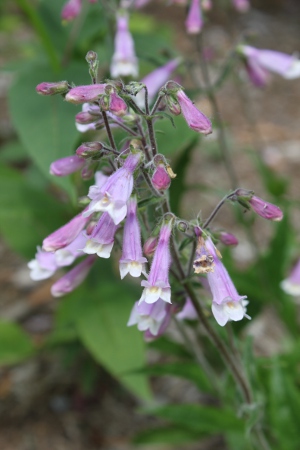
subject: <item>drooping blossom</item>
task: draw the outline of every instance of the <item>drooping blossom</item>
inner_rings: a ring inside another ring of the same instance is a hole
[[[238,51],[246,60],[246,68],[252,83],[259,87],[263,87],[268,83],[270,76],[270,72],[276,73],[286,79],[294,79],[300,77],[300,60],[295,56],[271,50],[262,50],[246,45],[238,46]]]
[[[257,214],[266,219],[276,221],[281,221],[283,217],[283,213],[280,208],[273,204],[269,203],[258,197],[254,195],[253,195],[251,199],[250,198],[249,203],[251,207]]]
[[[75,216],[72,220],[55,231],[45,238],[43,242],[43,250],[47,252],[52,252],[65,247],[70,244],[71,244],[84,228],[88,222],[89,218],[85,216],[84,211],[79,214]]]
[[[110,69],[111,75],[114,79],[120,76],[129,76],[138,77],[138,61],[135,53],[134,42],[131,34],[129,30],[128,15],[124,14],[118,14],[116,19],[117,21],[117,28],[115,38],[115,47]]]
[[[300,259],[299,259],[296,264],[293,268],[289,276],[280,283],[281,288],[289,295],[298,296],[300,295]]]
[[[82,8],[82,0],[68,0],[64,5],[62,10],[61,15],[62,20],[67,21],[71,21],[75,19],[80,13]]]
[[[96,259],[95,255],[91,255],[86,258],[69,271],[65,275],[52,285],[51,292],[54,297],[59,297],[71,292],[77,288],[85,279],[89,272]]]
[[[248,11],[250,7],[250,3],[249,0],[232,0],[233,5],[238,12],[244,13]]]
[[[171,257],[169,247],[169,242],[172,230],[173,220],[173,216],[169,215],[165,217],[164,222],[161,228],[157,247],[155,251],[149,275],[148,280],[144,280],[140,283],[144,288],[142,295],[140,299],[139,303],[145,302],[151,304],[156,302],[160,299],[168,303],[171,303],[171,290],[169,282],[169,269],[171,262]]]
[[[97,211],[107,211],[117,226],[125,217],[127,213],[127,202],[133,190],[133,174],[139,163],[142,157],[142,153],[138,152],[129,154],[123,166],[111,175],[106,182],[101,188],[94,186],[91,188],[88,195],[92,201],[84,213],[86,217]]]
[[[138,330],[145,332],[144,336],[147,341],[151,340],[158,337],[164,333],[170,321],[171,317],[171,310],[172,306],[161,299],[152,304],[144,302],[140,304],[136,302],[131,312],[129,320],[127,326],[137,325]]]
[[[100,96],[105,94],[105,90],[106,84],[93,84],[89,85],[83,85],[73,88],[69,91],[65,97],[65,100],[71,103],[76,104],[80,104],[88,102],[92,102],[98,100]]]
[[[124,229],[123,240],[122,255],[119,263],[121,279],[122,279],[129,273],[133,277],[140,277],[142,272],[146,276],[146,267],[147,259],[143,256],[142,252],[140,228],[137,215],[137,202],[136,197],[131,197],[127,203],[128,210]]]
[[[76,155],[72,155],[67,157],[61,158],[51,163],[50,168],[50,174],[57,176],[66,176],[82,169],[86,163],[85,159],[81,158],[80,157]]]
[[[203,25],[203,19],[201,9],[200,0],[191,0],[190,7],[188,13],[187,18],[185,22],[186,30],[188,34],[198,34],[201,32]]]
[[[220,326],[224,326],[229,320],[237,321],[241,320],[245,317],[249,318],[246,314],[246,304],[247,306],[246,296],[240,296],[237,291],[226,269],[218,257],[222,257],[215,247],[210,237],[205,240],[202,235],[198,235],[198,242],[196,252],[196,257],[194,264],[195,273],[206,274],[210,291],[213,298],[212,305],[212,312],[216,320]]]
[[[99,220],[97,224],[94,228],[85,245],[83,251],[88,254],[96,254],[100,257],[105,258],[109,258],[114,244],[114,238],[117,228],[113,220],[110,215],[106,212],[104,212]]]

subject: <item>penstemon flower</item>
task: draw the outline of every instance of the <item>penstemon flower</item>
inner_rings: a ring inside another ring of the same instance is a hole
[[[125,217],[127,212],[127,202],[133,190],[133,174],[141,160],[142,156],[141,152],[129,154],[123,166],[111,175],[106,182],[101,188],[95,187],[89,191],[89,196],[92,200],[84,214],[86,217],[97,211],[107,211],[117,226]]]
[[[128,17],[126,14],[118,14],[116,19],[117,21],[117,29],[115,37],[115,48],[111,64],[110,71],[113,78],[116,78],[120,76],[129,76],[138,77],[138,63],[137,58],[135,54],[134,43],[133,39],[129,30]]]
[[[145,332],[144,336],[147,341],[151,340],[158,337],[163,334],[167,327],[170,321],[171,317],[171,305],[160,299],[156,303],[150,304],[144,302],[140,304],[136,302],[131,312],[129,320],[127,326],[137,325],[138,330]]]
[[[171,257],[169,247],[169,242],[173,226],[174,216],[169,214],[164,217],[164,221],[160,231],[158,243],[154,255],[149,275],[148,280],[144,280],[140,283],[144,288],[142,295],[140,299],[139,303],[145,302],[151,304],[161,299],[168,303],[171,303],[171,291],[168,276],[169,278],[169,269],[171,262]]]
[[[128,200],[127,205],[128,211],[124,229],[123,240],[122,256],[119,262],[121,280],[129,273],[133,277],[140,277],[142,272],[146,277],[146,267],[147,259],[143,256],[142,251],[140,231],[140,227],[137,216],[137,202],[136,197],[132,197]]]
[[[91,85],[84,85],[73,88],[69,91],[65,97],[65,100],[71,103],[76,104],[91,102],[98,100],[100,96],[105,94],[106,84],[93,84]]]
[[[298,296],[300,295],[300,259],[299,259],[294,267],[291,272],[289,276],[280,283],[281,288],[289,295]]]
[[[96,254],[100,257],[105,258],[109,258],[114,244],[114,236],[116,232],[117,228],[109,214],[105,212],[103,214],[94,228],[85,245],[83,251],[88,254]]]
[[[64,158],[59,159],[53,162],[50,166],[50,174],[57,176],[65,176],[73,173],[80,170],[84,167],[86,163],[85,159],[81,158],[80,157],[76,155],[72,155]]]
[[[187,18],[185,22],[186,30],[188,34],[198,34],[201,32],[203,25],[203,21],[201,9],[200,0],[191,0],[190,7],[189,9]]]

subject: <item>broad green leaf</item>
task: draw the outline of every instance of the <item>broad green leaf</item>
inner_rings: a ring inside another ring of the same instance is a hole
[[[158,148],[159,153],[163,153],[166,157],[170,157],[177,156],[180,152],[182,150],[189,146],[194,140],[199,138],[199,134],[189,128],[186,122],[182,116],[174,117],[175,129],[172,124],[169,120],[164,119],[158,120],[155,124],[155,130],[159,131],[156,136],[157,140]]]
[[[34,352],[34,345],[29,337],[17,324],[9,322],[0,322],[0,365],[8,365],[17,363],[31,356]]]
[[[55,229],[62,225],[63,222],[68,220],[68,217],[62,206],[53,198],[49,195],[29,185],[26,179],[20,173],[13,169],[0,165],[0,230],[8,244],[16,251],[28,258],[32,258],[35,252],[36,246],[41,244],[42,240]]]
[[[180,358],[189,359],[193,359],[193,357],[191,353],[180,344],[176,342],[170,340],[164,336],[160,337],[160,338],[149,343],[149,347],[158,350],[158,351],[168,355],[172,355]]]
[[[169,420],[175,424],[186,427],[188,429],[198,433],[211,434],[233,431],[242,431],[244,427],[243,421],[237,417],[229,408],[217,408],[205,406],[201,406],[196,404],[174,404],[172,405],[164,406],[149,410],[147,412],[159,417]]]
[[[192,381],[198,387],[200,391],[211,391],[211,384],[207,378],[206,374],[204,373],[199,365],[193,362],[187,362],[187,360],[184,364],[181,362],[175,362],[163,364],[156,364],[143,368],[138,371],[140,373],[144,373],[150,375],[154,375],[158,376],[169,375],[186,379]]]
[[[201,435],[201,433],[195,433],[190,430],[187,430],[183,428],[168,426],[170,427],[163,427],[146,430],[139,433],[134,437],[133,442],[136,444],[143,444],[162,443],[178,445],[178,444],[190,442],[197,440]]]
[[[125,281],[121,282],[115,279],[116,274],[111,274],[109,266],[110,262],[106,261],[98,261],[90,277],[83,286],[65,299],[58,311],[57,325],[60,327],[69,323],[74,323],[78,333],[78,337],[96,360],[101,364],[115,377],[136,395],[144,399],[151,398],[146,376],[131,373],[137,368],[145,365],[145,347],[143,339],[143,334],[138,331],[136,327],[127,327],[128,319],[132,308],[137,298],[137,292]]]
[[[47,66],[33,65],[19,73],[9,92],[9,103],[13,123],[26,150],[35,163],[45,176],[54,183],[62,187],[70,193],[74,191],[69,177],[55,177],[49,174],[49,168],[52,161],[72,154],[78,138],[78,133],[75,128],[74,118],[79,108],[64,101],[61,96],[42,96],[37,94],[35,90],[36,85],[44,81],[68,80],[77,84],[86,84],[90,82],[87,68],[83,60],[82,64],[75,63],[71,65],[67,69],[55,74]]]
[[[0,151],[0,160],[6,163],[16,163],[16,164],[24,162],[28,157],[28,156],[23,145],[18,141],[10,141],[5,144],[6,145],[1,146]]]

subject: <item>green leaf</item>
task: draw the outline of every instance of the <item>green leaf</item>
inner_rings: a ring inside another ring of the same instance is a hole
[[[217,408],[205,406],[201,406],[196,404],[175,404],[148,410],[147,412],[171,421],[175,424],[186,427],[188,429],[194,432],[206,434],[215,434],[230,431],[242,431],[244,427],[243,421],[237,417],[229,408]]]
[[[189,359],[193,359],[193,355],[184,347],[180,344],[170,340],[164,336],[163,336],[158,339],[154,341],[149,343],[149,347],[158,350],[158,351],[168,355],[172,355],[180,358]]]
[[[191,362],[185,362],[184,364],[181,362],[171,362],[173,363],[161,364],[157,364],[145,367],[139,370],[138,369],[138,373],[144,373],[150,375],[155,375],[160,376],[167,375],[171,375],[189,380],[193,382],[198,387],[200,391],[211,391],[212,388],[210,383],[205,374],[201,369],[197,363]]]
[[[81,84],[89,83],[88,71],[85,64],[74,63],[67,69],[55,74],[46,66],[35,64],[19,73],[9,92],[9,103],[13,123],[19,135],[21,142],[30,156],[45,176],[54,183],[64,188],[69,194],[73,193],[73,187],[69,177],[55,177],[49,174],[49,168],[52,161],[73,154],[78,137],[74,122],[78,108],[64,101],[61,96],[46,97],[37,94],[35,90],[36,85],[44,81],[53,81],[66,80]]]
[[[148,444],[161,443],[172,444],[176,445],[194,441],[199,439],[199,433],[195,433],[190,430],[187,430],[182,428],[169,426],[170,427],[163,427],[146,430],[139,433],[135,436],[133,440],[134,444]]]
[[[34,345],[29,337],[19,326],[14,323],[8,322],[0,322],[0,365],[6,365],[15,364],[31,356],[34,352]]]
[[[155,131],[161,131],[156,135],[158,148],[159,153],[163,153],[167,157],[175,156],[179,153],[184,149],[189,146],[191,142],[199,138],[199,134],[189,128],[188,127],[186,122],[182,116],[174,117],[174,122],[176,127],[175,129],[169,120],[158,120],[155,124]],[[174,172],[176,173],[174,169],[173,167]]]
[[[77,328],[78,336],[97,362],[101,363],[108,371],[136,395],[144,399],[150,399],[150,393],[146,375],[132,373],[135,369],[145,365],[145,346],[142,333],[138,331],[136,327],[126,327],[131,310],[137,297],[137,291],[124,281],[121,283],[116,280],[116,275],[110,273],[109,262],[105,261],[98,261],[88,281],[79,289],[65,299],[58,312],[58,327],[73,322]]]
[[[21,163],[25,161],[28,157],[28,156],[23,145],[18,141],[10,141],[5,144],[6,145],[1,146],[0,151],[0,160],[7,163]]]
[[[8,244],[16,251],[28,258],[32,257],[35,251],[37,245],[40,245],[45,236],[49,234],[63,223],[65,215],[65,208],[49,195],[29,185],[25,178],[16,170],[0,165],[0,230]]]

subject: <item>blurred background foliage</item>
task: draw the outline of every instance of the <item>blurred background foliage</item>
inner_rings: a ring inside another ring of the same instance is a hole
[[[219,355],[203,332],[194,323],[174,324],[174,331],[148,345],[150,365],[141,333],[126,325],[133,303],[139,296],[138,285],[119,281],[116,256],[110,262],[99,260],[84,285],[59,301],[51,301],[48,283],[46,296],[48,304],[53,302],[53,322],[50,328],[37,339],[34,333],[24,327],[24,320],[5,318],[0,322],[0,355],[1,375],[26,361],[54,354],[79,386],[83,397],[96,393],[108,372],[120,385],[111,380],[110,388],[116,390],[131,411],[139,404],[145,417],[158,417],[135,435],[129,447],[120,447],[97,444],[82,448],[122,448],[165,443],[174,448],[182,444],[199,442],[194,449],[207,448],[237,450],[254,448],[250,432],[258,423],[268,437],[271,447],[277,450],[299,450],[300,378],[299,304],[281,290],[279,284],[299,252],[299,199],[290,187],[292,181],[289,174],[270,168],[251,141],[238,147],[238,152],[249,156],[243,163],[234,158],[235,164],[246,164],[249,172],[245,187],[256,189],[257,182],[269,200],[281,207],[285,213],[284,221],[273,225],[231,207],[231,219],[220,217],[218,224],[242,230],[241,252],[248,250],[243,241],[251,243],[252,258],[239,260],[231,249],[222,250],[223,260],[240,293],[247,295],[250,301],[249,313],[253,321],[234,324],[234,331],[219,329],[219,333],[239,351],[255,392],[255,402],[252,408],[237,410],[241,402],[232,378],[224,368]],[[74,115],[80,110],[56,97],[46,98],[36,95],[35,86],[40,82],[66,79],[76,84],[89,84],[89,76],[85,56],[90,48],[98,53],[102,80],[107,77],[113,48],[114,25],[99,2],[89,5],[85,2],[83,14],[71,24],[63,26],[60,17],[62,0],[17,0],[1,2],[0,29],[6,43],[3,49],[1,73],[10,80],[8,104],[14,132],[1,138],[0,159],[0,231],[6,244],[26,260],[31,259],[44,237],[63,224],[79,211],[77,197],[86,193],[88,184],[77,177],[55,178],[49,174],[49,165],[53,160],[70,155],[81,142],[89,140],[89,135],[82,136],[75,130]],[[228,189],[220,167],[222,163],[217,142],[198,138],[179,118],[175,118],[175,129],[169,120],[162,120],[156,125],[159,149],[168,157],[177,176],[170,189],[172,210],[179,215],[197,214],[203,198],[209,206],[215,204]],[[155,2],[149,12],[133,12],[130,23],[140,64],[141,77],[173,57],[186,52],[184,46],[177,51],[178,38],[176,27],[184,15],[174,18],[174,24],[164,16],[163,27],[157,18],[164,7]],[[173,377],[188,380],[193,389],[195,401],[186,400],[183,386],[181,400],[160,403],[154,399],[149,382],[155,387],[159,376],[168,381]],[[214,182],[194,178],[201,151],[206,169],[215,171]],[[272,14],[288,14],[280,2],[262,2],[255,2],[265,15],[271,9]],[[218,29],[229,27],[230,23],[221,10],[211,17],[218,23]],[[180,74],[183,85],[191,88],[189,73],[183,66]],[[234,131],[229,127],[226,134],[230,142],[234,142]],[[203,366],[214,368],[212,377],[203,370]],[[226,2],[219,1],[220,7],[226,9]],[[206,215],[209,210],[208,206],[203,206]],[[262,442],[260,448],[270,448]]]

